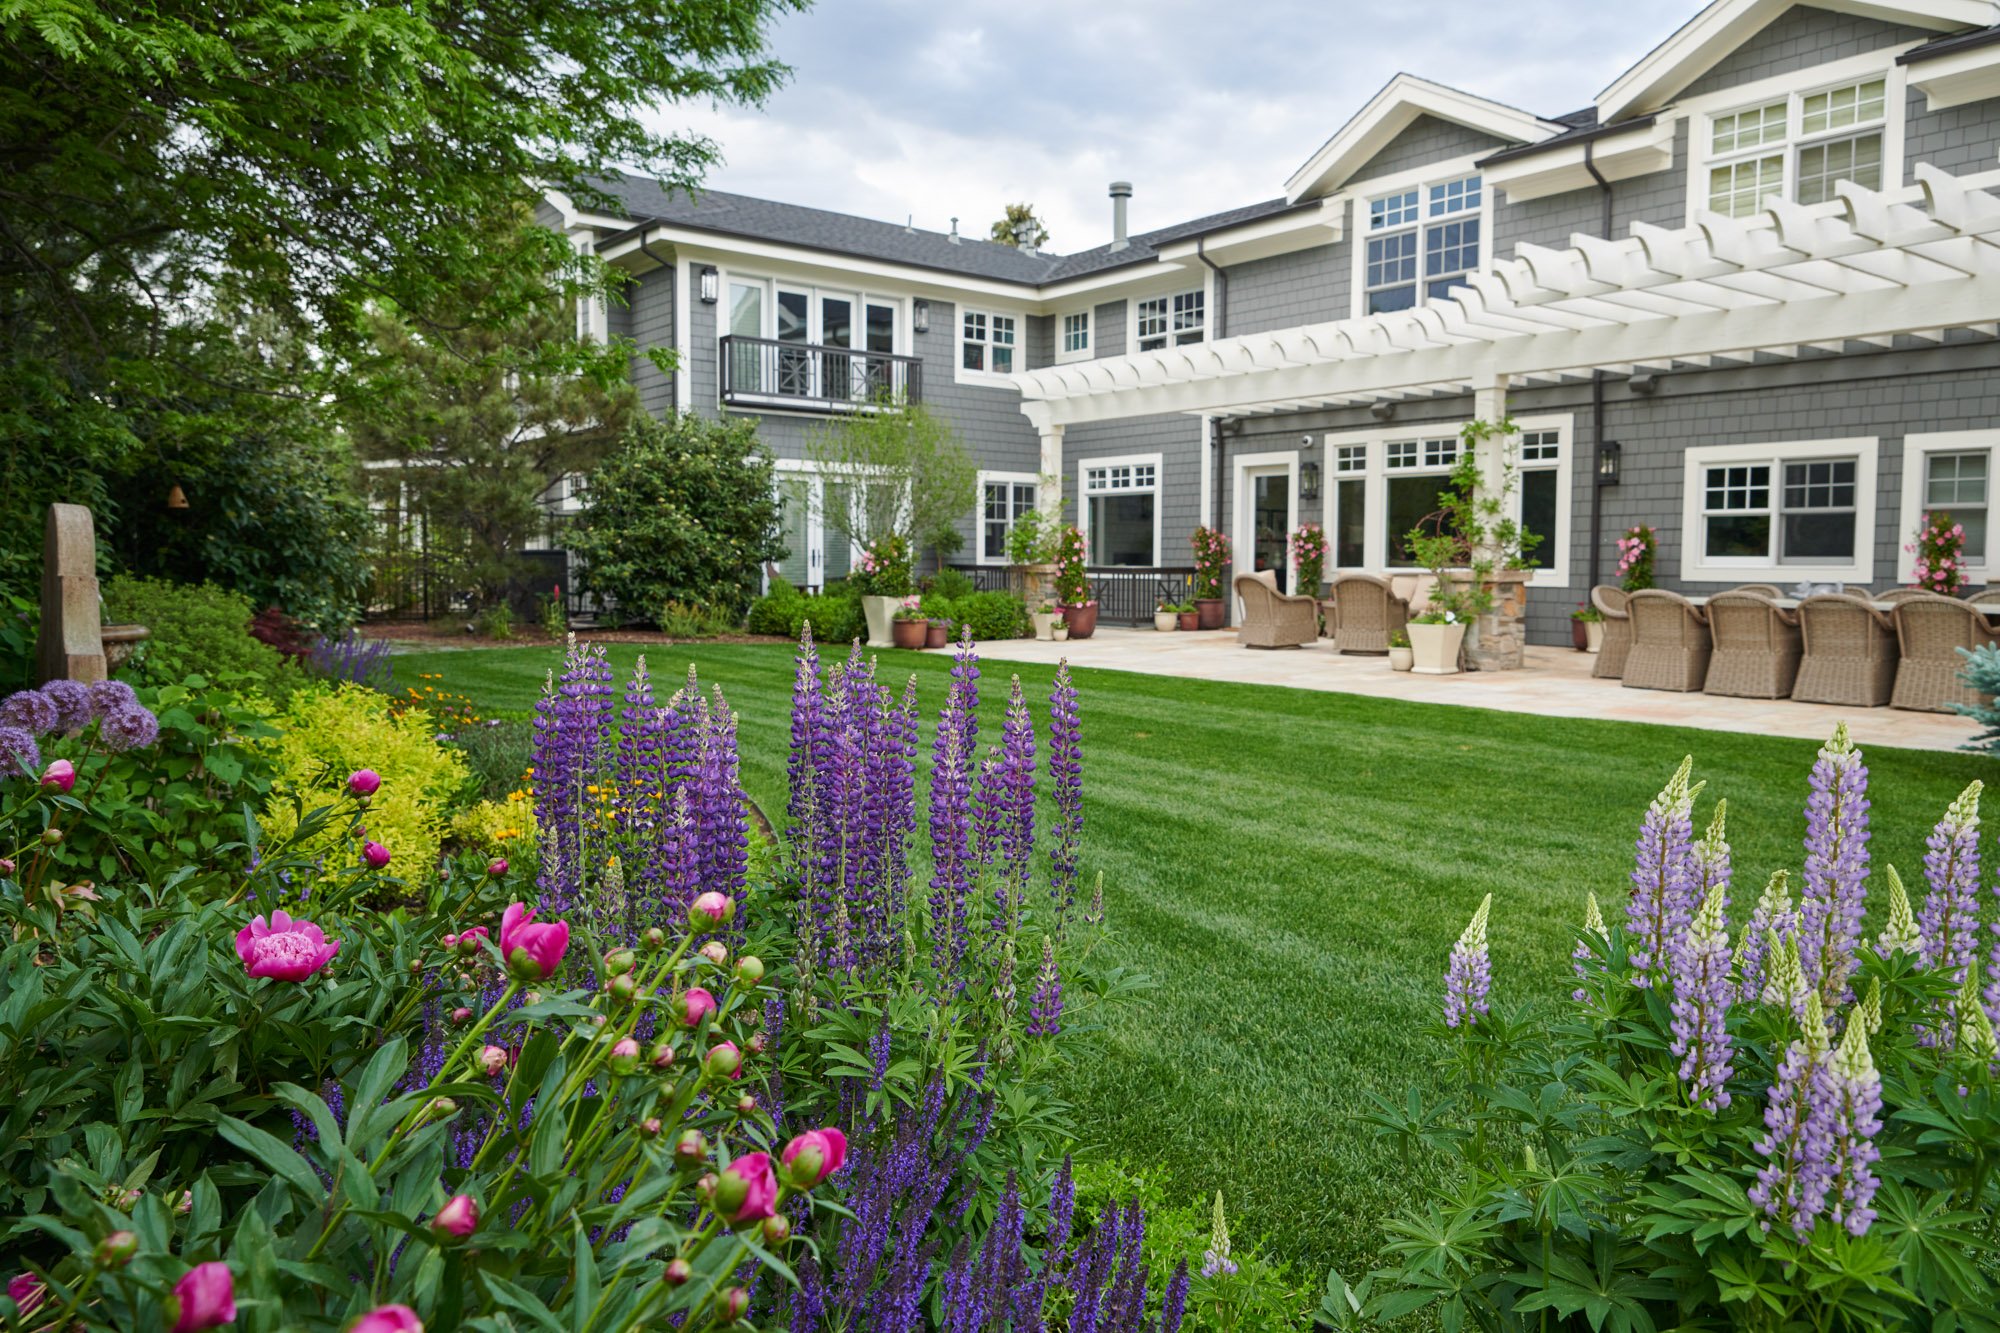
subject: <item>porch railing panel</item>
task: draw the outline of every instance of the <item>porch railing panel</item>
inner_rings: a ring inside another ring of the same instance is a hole
[[[922,401],[922,359],[918,357],[727,334],[720,341],[721,401],[732,406],[770,406],[802,411],[851,412],[886,403]]]

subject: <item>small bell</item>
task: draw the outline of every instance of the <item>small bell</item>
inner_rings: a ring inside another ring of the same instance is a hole
[[[189,508],[189,503],[181,485],[175,482],[170,488],[166,496],[165,507],[170,510],[185,510]]]

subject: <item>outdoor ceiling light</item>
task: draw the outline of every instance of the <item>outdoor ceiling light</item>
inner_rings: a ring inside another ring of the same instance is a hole
[[[1372,416],[1379,421],[1391,421],[1396,415],[1396,403],[1390,399],[1373,403],[1369,409]]]
[[[920,334],[929,332],[930,316],[930,304],[928,300],[918,299],[913,302],[913,328],[915,332]]]
[[[719,271],[714,265],[706,265],[701,268],[699,275],[699,298],[703,304],[714,305],[719,301]]]
[[[1599,446],[1597,453],[1597,463],[1596,482],[1599,486],[1613,486],[1619,484],[1622,448],[1618,441],[1606,441]]]
[[[1628,379],[1628,386],[1634,394],[1649,396],[1656,392],[1659,385],[1658,373],[1644,372],[1632,375]]]
[[[1320,466],[1316,461],[1308,460],[1300,463],[1299,474],[1300,498],[1306,502],[1318,501],[1320,493]]]

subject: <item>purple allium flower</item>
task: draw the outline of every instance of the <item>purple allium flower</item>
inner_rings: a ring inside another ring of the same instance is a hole
[[[1065,662],[1058,665],[1050,700],[1049,767],[1056,809],[1051,850],[1051,892],[1059,932],[1065,925],[1078,889],[1081,834],[1083,829],[1081,735],[1077,693]]]
[[[1775,964],[1768,951],[1773,937],[1781,943],[1796,938],[1797,916],[1790,897],[1788,872],[1781,869],[1773,872],[1754,909],[1741,941],[1736,959],[1736,969],[1740,982],[1739,997],[1747,1003],[1765,997],[1766,968]]]
[[[123,752],[150,747],[157,741],[159,734],[158,720],[152,712],[136,703],[130,706],[117,709],[103,716],[98,723],[98,734],[108,751]]]
[[[1633,984],[1646,988],[1666,978],[1671,944],[1686,928],[1695,907],[1694,893],[1700,873],[1693,864],[1692,806],[1701,785],[1688,786],[1693,760],[1685,758],[1666,786],[1649,806],[1636,847],[1636,864],[1631,876],[1632,890],[1626,914]]]
[[[1062,984],[1053,939],[1045,935],[1042,962],[1031,999],[1030,1016],[1026,1031],[1029,1036],[1057,1036],[1061,1030],[1060,1019],[1063,1008]]]
[[[1488,956],[1487,925],[1493,895],[1487,893],[1451,952],[1446,981],[1444,1012],[1446,1026],[1456,1028],[1462,1024],[1470,1030],[1487,1011],[1491,980],[1490,960]]]
[[[1978,887],[1980,874],[1979,805],[1983,784],[1975,780],[1959,795],[1929,836],[1924,864],[1928,892],[1917,924],[1922,938],[1921,957],[1926,968],[1949,967],[1954,981],[1961,981],[1965,968],[1975,956],[1979,929]]]
[[[55,706],[57,713],[56,730],[75,731],[87,725],[94,717],[89,689],[84,683],[68,679],[47,681],[40,690]]]
[[[1579,981],[1587,980],[1592,960],[1602,960],[1596,942],[1608,938],[1607,928],[1594,892],[1586,892],[1586,916],[1580,937],[1572,952],[1573,970]],[[1583,1003],[1588,997],[1588,991],[1580,986],[1571,993],[1574,1002]]]
[[[35,737],[26,731],[14,726],[0,725],[0,764],[13,775],[35,776],[41,768],[40,752]]]
[[[95,717],[101,719],[114,710],[138,705],[137,695],[131,686],[125,682],[116,680],[104,680],[90,683],[87,687],[91,708]]]
[[[1749,1200],[1765,1214],[1767,1231],[1773,1221],[1788,1226],[1800,1239],[1809,1235],[1824,1206],[1829,1183],[1827,1165],[1832,1133],[1829,1108],[1817,1090],[1818,1072],[1828,1056],[1824,1017],[1817,992],[1807,997],[1802,1037],[1790,1044],[1769,1092],[1764,1117],[1766,1135],[1755,1143],[1756,1151],[1766,1159],[1749,1191]]]
[[[1730,958],[1724,912],[1725,890],[1720,883],[1713,885],[1685,935],[1675,943],[1672,962],[1673,987],[1671,1053],[1682,1058],[1679,1072],[1691,1104],[1712,1111],[1726,1109],[1732,1100],[1725,1084],[1732,1073],[1733,1046],[1727,1030],[1727,1015],[1734,988],[1730,976]]]
[[[60,729],[60,712],[54,700],[38,688],[13,693],[0,702],[0,726],[9,726],[26,732],[32,736],[41,736]]]
[[[1865,1022],[1850,1021],[1839,1046],[1817,1072],[1816,1099],[1822,1102],[1831,1133],[1831,1151],[1827,1166],[1828,1198],[1831,1218],[1857,1237],[1867,1233],[1875,1216],[1871,1203],[1879,1183],[1871,1167],[1881,1156],[1872,1139],[1881,1130],[1881,1081],[1869,1051]]]
[[[1806,853],[1799,933],[1801,963],[1807,982],[1818,990],[1829,1013],[1852,998],[1851,981],[1865,908],[1865,885],[1869,869],[1867,769],[1843,722],[1819,753],[1811,774],[1811,792],[1807,805]]]

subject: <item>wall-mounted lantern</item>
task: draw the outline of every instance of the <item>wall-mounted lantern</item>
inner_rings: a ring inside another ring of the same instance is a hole
[[[707,265],[702,267],[699,273],[699,299],[703,304],[716,305],[719,299],[719,271],[714,265]]]
[[[913,302],[913,328],[916,333],[921,334],[928,333],[930,325],[930,304],[928,300],[918,299]]]
[[[1600,486],[1614,486],[1619,484],[1621,464],[1622,446],[1617,441],[1607,441],[1600,445],[1597,451],[1597,460],[1596,483]]]

